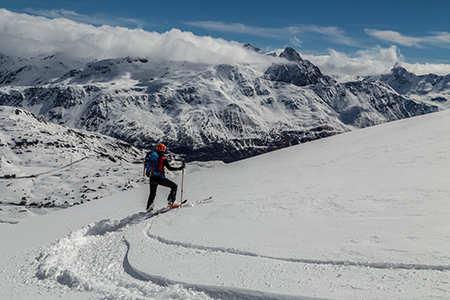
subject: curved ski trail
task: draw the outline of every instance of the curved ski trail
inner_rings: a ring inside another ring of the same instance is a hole
[[[223,247],[197,245],[169,240],[151,233],[151,224],[158,218],[144,219],[145,213],[137,213],[119,220],[103,220],[92,224],[74,232],[41,250],[35,265],[35,283],[50,288],[63,288],[72,291],[88,291],[104,298],[143,299],[165,298],[176,299],[245,299],[249,300],[264,299],[320,299],[310,297],[319,294],[318,287],[335,282],[337,288],[340,278],[350,281],[352,277],[368,277],[363,280],[387,277],[393,273],[400,274],[407,281],[411,272],[416,273],[415,279],[423,285],[429,273],[441,271],[448,272],[450,266],[435,266],[311,260],[260,255],[254,252]],[[388,285],[381,281],[373,289],[389,289]],[[308,285],[309,281],[315,281],[315,285]],[[304,293],[309,296],[297,296]],[[425,284],[433,285],[433,281]]]

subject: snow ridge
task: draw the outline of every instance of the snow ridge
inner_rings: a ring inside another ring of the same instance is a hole
[[[450,266],[446,265],[434,265],[416,264],[394,263],[389,263],[387,262],[383,263],[367,262],[345,261],[321,260],[307,259],[287,258],[264,255],[232,248],[216,247],[197,245],[189,243],[185,243],[177,241],[173,241],[150,233],[150,231],[147,231],[147,236],[163,244],[171,246],[178,246],[198,250],[210,251],[238,255],[263,258],[282,261],[297,263],[342,266],[347,266],[366,267],[380,269],[396,269],[419,270],[448,271],[450,271]]]
[[[108,219],[102,220],[91,225],[88,225],[85,235],[88,236],[101,236],[111,232],[119,231],[125,227],[136,223],[142,220],[142,218],[147,214],[144,212],[140,212],[124,218],[119,220],[112,220]]]

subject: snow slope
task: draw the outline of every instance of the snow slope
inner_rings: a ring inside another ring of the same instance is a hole
[[[450,168],[450,111],[436,113],[364,129],[288,148],[230,164],[193,172],[188,164],[184,193],[193,205],[145,220],[139,212],[144,208],[148,190],[146,186],[12,225],[3,224],[0,228],[1,248],[0,295],[3,299],[178,299],[450,299],[449,217],[450,213],[448,177]],[[160,187],[156,206],[163,206],[168,192]],[[196,200],[211,195],[215,198],[211,203],[194,204]]]

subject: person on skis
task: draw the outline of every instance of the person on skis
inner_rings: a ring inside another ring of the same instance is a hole
[[[166,146],[162,143],[156,146],[156,153],[152,151],[148,151],[145,161],[145,175],[150,178],[150,193],[148,199],[146,210],[150,213],[154,207],[154,200],[156,196],[156,192],[159,185],[170,188],[170,192],[168,196],[168,206],[173,205],[176,199],[177,188],[178,188],[177,184],[171,180],[165,177],[165,167],[170,171],[179,171],[185,169],[185,164],[183,161],[182,166],[178,167],[172,167],[169,163],[167,159],[164,154],[166,150]]]

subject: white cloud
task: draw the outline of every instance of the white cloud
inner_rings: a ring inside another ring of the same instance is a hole
[[[448,64],[428,64],[430,63],[421,64],[417,63],[413,64],[402,62],[402,66],[409,71],[417,75],[421,75],[432,74],[440,75],[442,76],[450,74],[450,65]]]
[[[300,55],[304,58],[309,60],[314,64],[318,66],[324,74],[341,76],[346,80],[351,80],[358,76],[385,74],[390,72],[396,63],[400,63],[402,67],[417,75],[431,74],[442,75],[450,74],[450,64],[431,64],[427,63],[423,64],[412,64],[404,62],[402,55],[395,45],[388,48],[377,47],[373,49],[357,51],[352,55],[350,55],[330,49],[328,55]]]
[[[400,33],[393,31],[381,31],[373,29],[365,29],[366,33],[376,38],[406,46],[418,46],[422,41],[423,43],[423,39],[419,38],[410,37],[401,35]]]
[[[331,75],[344,75],[357,76],[381,74],[389,72],[396,63],[400,61],[402,57],[396,46],[392,46],[389,48],[384,48],[378,47],[368,50],[361,50],[350,56],[344,53],[330,49],[328,55],[317,56],[311,55],[302,55],[302,56],[318,66],[322,71],[323,73]]]
[[[205,63],[258,63],[269,64],[273,59],[264,56],[243,48],[242,44],[209,37],[200,37],[188,32],[184,32],[174,29],[164,33],[149,32],[141,29],[130,29],[122,27],[113,27],[105,25],[98,27],[69,20],[65,18],[50,19],[23,14],[14,13],[0,8],[0,53],[8,55],[28,57],[43,54],[53,54],[60,51],[70,58],[78,59],[83,58],[99,58],[134,56],[145,57],[155,61],[165,61],[169,60]]]
[[[401,45],[411,47],[421,47],[429,45],[446,48],[450,48],[450,33],[446,32],[431,32],[431,35],[422,37],[412,37],[403,35],[399,32],[387,30],[388,31],[381,31],[373,29],[365,29],[366,33],[372,36],[382,40],[395,43]]]
[[[252,26],[248,26],[240,23],[236,23],[230,24],[221,22],[209,21],[202,21],[198,22],[186,22],[184,23],[190,26],[204,28],[210,30],[221,32],[228,32],[246,34],[262,37],[279,39],[282,37],[279,35],[285,36],[284,30],[278,29],[270,29]]]
[[[298,47],[302,47],[302,41],[298,39],[298,38],[294,36],[295,37],[291,38],[290,43],[291,44],[294,46]]]
[[[132,26],[140,28],[144,26],[156,26],[140,19],[123,18],[113,19],[107,18],[101,15],[86,15],[63,9],[45,10],[38,10],[30,8],[26,8],[24,11],[32,15],[42,16],[53,19],[58,18],[65,18],[73,21],[90,24],[97,25],[125,26]]]
[[[211,21],[202,21],[198,22],[184,22],[188,25],[203,28],[220,32],[228,32],[244,34],[262,37],[284,40],[290,40],[299,36],[310,34],[318,34],[325,39],[334,43],[354,46],[358,44],[356,41],[346,35],[345,31],[337,27],[322,27],[314,25],[291,26],[282,28],[269,28],[254,26],[249,26],[239,23],[231,23],[233,24]]]
[[[144,57],[156,62],[167,61],[185,61],[210,64],[231,63],[253,64],[263,69],[277,59],[245,49],[242,44],[209,37],[199,37],[190,32],[182,32],[176,28],[164,33],[150,32],[139,29],[130,29],[123,27],[115,27],[104,25],[99,27],[77,22],[59,16],[56,10],[54,19],[10,12],[0,8],[0,53],[12,56],[31,57],[39,55],[50,55],[58,52],[72,59],[92,59],[113,58],[131,56]],[[389,48],[378,47],[370,50],[363,50],[350,55],[330,49],[328,55],[317,56],[311,55],[301,55],[318,66],[326,74],[347,75],[351,76],[387,73],[398,62],[403,59],[396,45]],[[434,73],[438,74],[449,73],[450,65],[438,64],[403,64],[407,69],[417,74]],[[302,29],[330,36],[346,36],[338,28],[309,26]],[[295,34],[300,29],[296,27],[282,29],[293,34],[288,40],[297,45],[301,42]],[[235,30],[251,30],[255,33],[263,32],[256,28],[236,25]],[[445,43],[447,39],[447,34],[441,32],[434,35],[435,39]]]
[[[331,26],[329,27],[321,27],[313,25],[308,25],[310,26],[303,26],[298,28],[302,31],[306,31],[308,32],[321,34],[323,36],[328,40],[337,44],[340,44],[352,46],[359,46],[359,43],[352,38],[346,35],[345,31],[343,29],[336,27]]]

